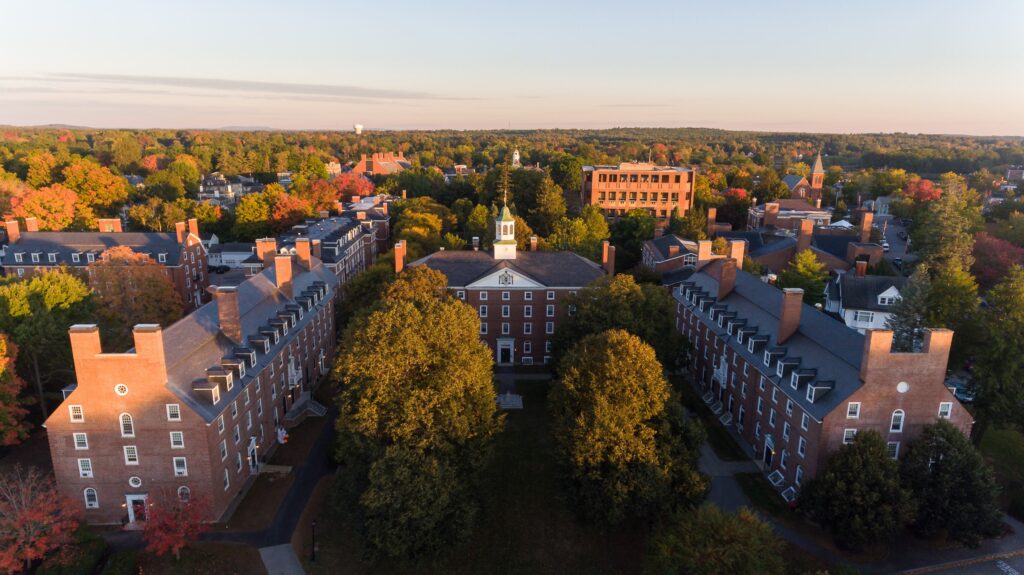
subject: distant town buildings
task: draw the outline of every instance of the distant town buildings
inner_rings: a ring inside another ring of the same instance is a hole
[[[413,266],[426,266],[446,275],[449,290],[476,310],[480,319],[480,337],[491,349],[498,365],[530,365],[550,362],[552,338],[558,324],[567,314],[565,299],[606,273],[614,274],[614,248],[606,242],[603,247],[604,268],[572,252],[537,251],[537,238],[531,238],[529,251],[518,251],[515,236],[515,219],[506,205],[495,220],[495,240],[493,252],[440,250],[408,265]],[[396,272],[404,268],[404,243],[396,245]]]
[[[198,197],[199,201],[226,207],[233,207],[241,197],[245,195],[262,191],[264,186],[253,178],[246,176],[237,176],[227,177],[218,172],[214,172],[204,176],[200,183]]]
[[[674,209],[681,218],[693,205],[693,188],[696,172],[690,168],[663,166],[646,163],[620,163],[616,166],[583,166],[582,192],[584,203],[600,207],[608,218],[622,217],[632,209],[645,209],[664,226]]]
[[[72,271],[85,275],[89,265],[97,260],[106,249],[125,245],[138,253],[146,254],[155,262],[165,267],[166,272],[189,311],[209,300],[206,290],[209,285],[207,254],[199,236],[197,219],[176,223],[175,233],[149,232],[123,232],[121,219],[99,219],[99,232],[39,231],[36,218],[25,218],[25,229],[21,230],[17,220],[5,221],[6,241],[1,260],[4,275],[26,277],[65,266]]]
[[[822,198],[822,192],[825,173],[822,162],[820,153],[816,155],[815,161],[810,174],[810,180],[802,176],[794,174],[790,174],[783,176],[782,180],[789,190],[792,198],[796,198],[817,201],[819,205]]]
[[[399,172],[405,169],[411,168],[411,163],[405,159],[403,152],[399,151],[397,154],[390,152],[382,152],[374,153],[368,157],[366,154],[362,154],[360,161],[353,166],[352,172],[358,175],[372,176],[375,175],[386,175]]]
[[[1019,182],[1024,181],[1024,165],[1013,165],[1008,168],[1006,175],[1006,180],[1013,182]]]

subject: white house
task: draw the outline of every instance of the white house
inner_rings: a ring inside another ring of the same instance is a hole
[[[857,272],[838,274],[829,281],[825,290],[825,311],[838,315],[848,327],[855,329],[862,333],[869,329],[883,329],[894,305],[900,297],[900,290],[906,282],[906,278],[899,276],[884,276],[866,275],[866,262],[857,262]]]

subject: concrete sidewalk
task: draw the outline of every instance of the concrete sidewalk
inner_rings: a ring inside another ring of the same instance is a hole
[[[290,543],[260,548],[259,551],[268,575],[305,575],[305,572]]]

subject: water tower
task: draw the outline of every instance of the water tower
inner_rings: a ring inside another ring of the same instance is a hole
[[[354,124],[353,127],[354,131],[356,135],[361,135],[363,130],[363,125],[361,124]]]

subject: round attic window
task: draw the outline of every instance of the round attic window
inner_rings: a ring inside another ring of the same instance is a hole
[[[131,476],[128,481],[129,485],[134,488],[138,488],[142,486],[142,479],[137,476]]]
[[[128,394],[128,389],[126,385],[122,384],[117,384],[114,389],[115,393],[120,396],[124,396]]]
[[[906,382],[899,382],[896,387],[897,392],[902,394],[908,392],[910,387],[908,383]]]

